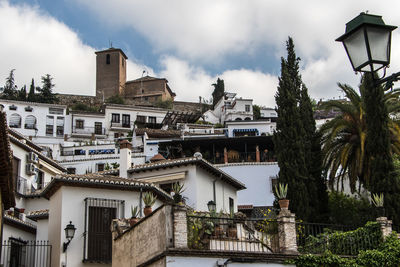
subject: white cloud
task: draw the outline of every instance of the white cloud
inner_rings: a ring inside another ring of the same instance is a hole
[[[21,86],[25,84],[29,87],[32,78],[34,78],[36,85],[40,85],[40,77],[48,73],[53,77],[57,92],[81,94],[94,94],[95,78],[95,58],[94,49],[82,43],[77,34],[72,31],[62,23],[47,15],[40,12],[39,8],[26,5],[20,6],[12,6],[5,2],[0,2],[0,41],[2,49],[0,49],[0,56],[2,64],[0,64],[0,78],[4,79],[8,76],[10,69],[16,69],[15,73],[17,85]]]

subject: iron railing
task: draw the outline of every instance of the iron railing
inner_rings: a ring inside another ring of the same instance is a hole
[[[51,267],[51,251],[52,247],[48,241],[38,241],[34,240],[30,241],[25,241],[18,239],[10,238],[9,240],[5,241],[2,246],[2,249],[0,265],[4,267]]]
[[[278,252],[278,225],[276,219],[245,219],[199,216],[187,215],[188,235],[188,244],[189,248],[194,249],[218,251],[232,251],[264,253]]]
[[[82,128],[74,126],[72,130],[73,135],[74,134],[89,135],[93,134],[98,135],[105,135],[106,133],[106,128],[102,127],[84,127]]]
[[[307,223],[301,222],[303,223],[296,223],[297,241],[298,249],[300,253],[321,254],[328,250],[337,255],[357,255],[360,250],[373,249],[379,245],[380,239],[380,234],[379,229],[374,233],[364,231],[356,230],[357,226],[350,226],[327,224]],[[346,231],[346,236],[344,239],[342,233]]]

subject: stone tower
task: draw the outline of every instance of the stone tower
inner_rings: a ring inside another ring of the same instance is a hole
[[[120,49],[111,47],[111,48],[101,51],[95,52],[96,56],[96,96],[100,98],[104,97],[106,99],[112,96],[117,94],[124,95],[124,91],[126,80],[126,63],[127,57],[124,52]]]

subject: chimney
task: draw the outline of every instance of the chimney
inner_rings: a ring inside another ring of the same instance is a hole
[[[130,167],[131,169],[131,153],[132,147],[131,143],[127,140],[122,140],[120,143],[120,159],[119,176],[124,178],[128,178],[128,174],[127,172]]]

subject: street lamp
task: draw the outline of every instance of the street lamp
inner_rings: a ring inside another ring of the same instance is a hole
[[[346,30],[344,34],[335,40],[341,42],[342,42],[351,63],[354,71],[359,72],[364,72],[373,73],[388,66],[390,62],[391,36],[392,31],[397,28],[396,26],[386,25],[381,16],[374,15],[363,13],[359,15],[346,24]],[[377,85],[388,81],[387,88],[391,87],[393,82],[397,80],[400,75],[400,71],[388,77],[376,81]]]
[[[209,212],[215,212],[216,208],[216,204],[215,202],[211,200],[211,202],[210,200],[207,204]]]
[[[74,236],[76,228],[75,227],[72,223],[72,221],[70,221],[70,222],[66,227],[64,230],[65,230],[65,235],[68,241],[63,243],[63,251],[64,253],[67,249],[67,248]]]

